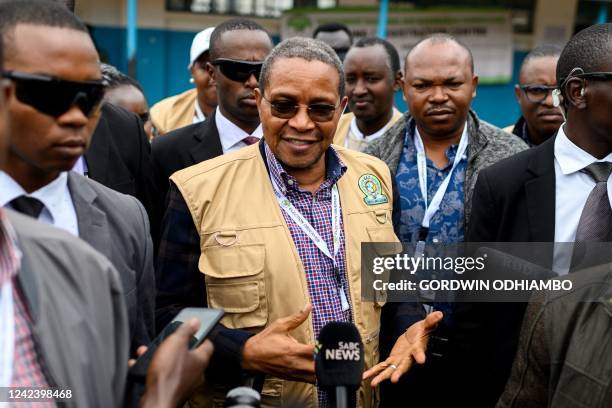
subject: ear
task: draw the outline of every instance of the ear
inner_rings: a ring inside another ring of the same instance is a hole
[[[216,86],[216,70],[215,70],[213,65],[208,62],[206,64],[206,69],[210,76],[210,78],[209,85]]]
[[[521,105],[522,97],[522,93],[521,89],[517,83],[514,87],[514,90],[517,101],[519,105]]]
[[[259,88],[254,88],[253,90],[255,97],[258,110],[258,111],[262,110],[260,108],[260,106],[262,102],[262,96],[261,92]]]
[[[403,88],[404,84],[402,73],[401,71],[397,71],[395,75],[393,86],[393,91],[395,92]]]
[[[578,109],[585,109],[587,106],[587,101],[586,82],[583,80],[575,77],[570,79],[567,83],[565,87],[566,93],[566,98],[568,105],[573,106]]]
[[[474,75],[472,79],[473,92],[472,93],[472,98],[475,98],[477,95],[477,90],[479,79],[480,78],[476,75]]]

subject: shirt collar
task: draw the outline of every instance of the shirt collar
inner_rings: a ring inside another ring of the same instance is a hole
[[[225,152],[248,136],[253,136],[261,139],[263,135],[261,123],[250,135],[228,119],[221,113],[221,109],[217,108],[215,111],[215,119],[223,150]]]
[[[414,137],[420,134],[416,125],[416,121],[412,121],[407,127],[407,134],[405,144],[414,151],[414,155],[416,156],[416,147],[414,144]],[[459,142],[448,147],[445,153],[448,160],[448,164],[444,168],[439,170],[443,170],[452,166],[455,156],[459,146]],[[468,128],[469,124],[466,120],[461,137],[468,137],[468,145],[470,138],[469,140]],[[461,160],[467,160],[468,150],[467,148]],[[427,159],[427,163],[433,166],[433,162],[429,159]]]
[[[612,162],[612,152],[604,158],[599,160],[577,146],[570,140],[564,132],[565,122],[559,129],[555,140],[554,149],[554,154],[555,158],[559,164],[561,170],[564,175],[568,175],[576,172],[595,162]]]
[[[367,135],[368,143],[382,136],[393,123],[393,118],[398,110],[394,107],[393,107],[391,119],[380,129],[371,135]],[[363,140],[365,137],[357,125],[355,116],[354,115],[350,123],[350,130],[355,139]]]
[[[21,263],[21,254],[16,243],[16,234],[8,220],[5,211],[0,207],[0,289],[5,282],[9,282],[12,277],[16,275]]]
[[[63,203],[65,197],[65,193],[67,189],[67,172],[61,172],[57,178],[48,184],[29,194],[11,177],[7,173],[0,171],[0,206],[4,207],[14,199],[22,195],[24,195],[39,199],[44,205],[49,212],[53,221],[57,220],[57,211]]]
[[[197,97],[196,96],[196,100],[194,102],[195,107],[195,111],[193,121],[193,123],[197,123],[202,122],[206,120],[205,116],[199,104]]]
[[[286,172],[269,147],[267,143],[264,143],[265,154],[271,176],[284,194],[285,194],[289,188],[297,189],[298,185],[297,180]],[[326,166],[326,179],[323,184],[329,184],[330,186],[336,183],[340,178],[346,172],[347,168],[335,151],[331,144],[325,154]]]

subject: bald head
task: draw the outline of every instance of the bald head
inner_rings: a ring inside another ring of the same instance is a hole
[[[463,43],[456,38],[448,34],[438,33],[427,37],[417,43],[408,53],[405,60],[405,71],[407,72],[410,62],[414,60],[415,56],[419,58],[422,52],[429,52],[433,48],[441,48],[451,52],[465,64],[470,68],[472,75],[474,72],[474,65],[473,56],[470,49]]]

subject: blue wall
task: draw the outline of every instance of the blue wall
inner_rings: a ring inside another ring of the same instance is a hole
[[[144,88],[150,105],[168,96],[173,95],[188,89],[192,86],[189,82],[190,76],[187,67],[189,60],[188,55],[191,42],[195,33],[189,32],[149,29],[138,29],[137,78]],[[514,94],[513,85],[518,82],[518,72],[522,61],[527,53],[516,51],[514,55],[514,66],[512,83],[503,85],[485,85],[479,86],[473,106],[479,117],[496,125],[502,127],[512,124],[516,120],[520,113]],[[92,27],[92,34],[102,57],[109,63],[115,66],[123,72],[127,72],[126,47],[126,32],[124,28],[106,27]],[[400,110],[405,111],[406,107],[399,92],[396,96],[396,105]]]

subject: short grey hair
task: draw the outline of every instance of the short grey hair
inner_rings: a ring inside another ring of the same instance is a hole
[[[297,37],[285,40],[277,45],[266,58],[263,64],[260,75],[258,84],[261,91],[263,93],[268,82],[269,82],[271,69],[276,61],[282,59],[299,58],[308,61],[320,61],[335,68],[339,77],[339,83],[338,90],[340,98],[344,97],[345,87],[345,83],[344,72],[342,64],[335,51],[328,45],[321,41],[309,38]]]

